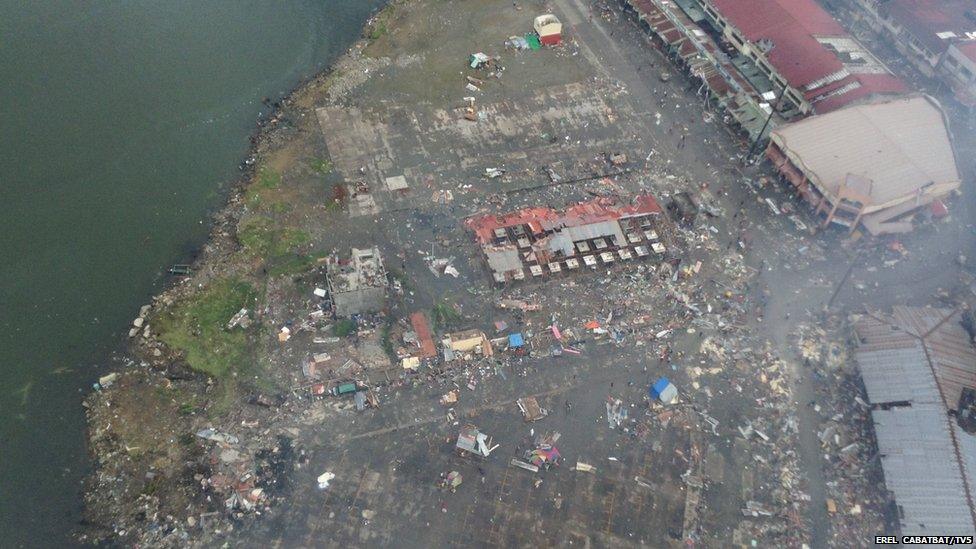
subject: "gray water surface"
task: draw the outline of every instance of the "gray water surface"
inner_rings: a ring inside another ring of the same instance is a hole
[[[0,0],[0,431],[0,546],[63,546],[81,519],[81,482],[88,470],[84,446],[85,426],[81,398],[105,368],[109,352],[118,347],[132,318],[165,279],[163,270],[186,257],[206,238],[208,211],[220,206],[223,188],[236,177],[264,97],[279,98],[303,78],[325,67],[357,37],[363,22],[383,0],[136,0],[106,2]]]

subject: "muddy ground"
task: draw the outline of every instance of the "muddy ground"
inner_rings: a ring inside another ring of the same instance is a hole
[[[92,444],[99,466],[88,497],[92,527],[86,539],[184,546],[258,541],[281,546],[666,545],[861,546],[883,531],[885,506],[868,443],[858,458],[839,464],[834,445],[822,446],[817,434],[833,415],[845,441],[864,437],[864,412],[851,399],[859,390],[850,361],[831,353],[846,346],[845,318],[864,307],[952,302],[971,297],[969,268],[957,256],[972,256],[971,192],[952,203],[952,218],[897,239],[851,239],[833,228],[811,235],[815,220],[764,165],[742,166],[747,143],[730,130],[615,2],[537,2],[409,0],[395,3],[373,21],[365,39],[328,74],[290,97],[253,155],[254,178],[231,201],[193,275],[156,300],[133,336],[135,353],[119,380],[88,399]],[[508,211],[527,205],[563,206],[598,195],[626,199],[650,191],[663,205],[679,191],[695,192],[710,209],[689,226],[660,219],[669,244],[666,256],[503,286],[494,284],[463,220],[474,213]],[[390,290],[386,312],[362,320],[357,334],[335,338],[335,321],[310,314],[322,306],[311,290],[325,285],[320,257],[377,245],[402,292]],[[506,352],[406,374],[390,356],[411,312],[452,311],[435,330],[478,328],[495,338],[519,329],[529,338],[529,357]],[[187,333],[179,331],[182,307],[230,278],[253,287],[252,324],[233,339],[246,353],[191,348],[207,333],[200,307]],[[311,397],[301,365],[312,353],[329,352],[338,371],[352,359],[379,405],[358,412],[350,399]],[[507,37],[529,33],[535,13],[555,12],[566,25],[564,45],[532,52],[505,48]],[[558,432],[562,463],[538,474],[510,466],[543,433]],[[474,423],[500,446],[485,460],[457,455],[452,446],[459,426]],[[649,401],[646,386],[662,375],[670,378],[680,391],[680,402],[667,408]],[[533,394],[550,414],[540,422],[524,423],[514,400]],[[581,354],[551,357],[553,323]],[[478,50],[497,57],[499,69],[470,69],[465,61]],[[465,480],[453,493],[438,486],[441,473],[459,471]],[[618,401],[629,414],[615,429],[608,421],[607,402]],[[520,299],[539,308],[523,313],[497,307],[502,299]],[[433,258],[448,259],[460,274],[455,278],[429,268]],[[193,434],[208,426],[235,439],[214,442]],[[460,115],[469,95],[482,115],[473,123]],[[401,174],[409,184],[407,192],[386,190],[386,179]],[[627,154],[623,168],[606,162],[608,152]],[[461,398],[448,408],[438,400],[455,388]],[[594,333],[583,326],[595,319],[611,333]],[[336,476],[324,490],[315,480],[326,471]],[[485,168],[504,168],[504,178],[487,179]],[[564,181],[554,186],[543,167],[554,169]],[[775,215],[765,199],[796,213]],[[285,343],[276,337],[284,325],[295,332]],[[836,516],[826,514],[827,498],[839,506]],[[478,80],[477,90],[465,89],[467,75]]]

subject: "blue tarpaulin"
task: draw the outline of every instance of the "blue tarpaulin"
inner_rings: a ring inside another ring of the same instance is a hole
[[[523,335],[520,333],[509,334],[509,348],[520,348],[524,346],[524,342]]]
[[[665,403],[671,402],[677,395],[677,390],[666,377],[661,377],[650,386],[649,390],[649,394],[652,399],[658,399]]]

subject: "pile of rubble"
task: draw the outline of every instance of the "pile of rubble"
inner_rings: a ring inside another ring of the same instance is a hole
[[[842,334],[835,318],[824,327],[800,325],[796,331],[796,336],[807,367],[823,382],[818,385],[816,400],[808,403],[819,421],[817,436],[821,445],[827,489],[826,509],[830,523],[831,537],[835,542],[856,539],[869,539],[878,532],[894,532],[894,527],[885,523],[884,510],[888,503],[883,491],[884,481],[879,463],[875,458],[878,452],[869,407],[860,377],[847,357],[847,343],[837,334]]]

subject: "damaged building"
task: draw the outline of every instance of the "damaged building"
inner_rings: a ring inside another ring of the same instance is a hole
[[[814,0],[757,0],[753,2],[734,0],[624,0],[625,8],[651,36],[655,37],[674,62],[692,79],[702,83],[699,92],[728,114],[735,125],[752,139],[765,139],[773,127],[814,114],[829,112],[856,102],[905,92],[908,88],[883,63],[849,33]]]
[[[762,92],[769,92],[771,102],[785,119],[811,114],[830,112],[858,100],[877,95],[903,93],[906,86],[814,0],[759,0],[748,2],[737,0],[694,0],[715,32],[719,33],[725,49],[732,54],[734,65]]]
[[[853,5],[855,18],[884,37],[920,71],[930,78],[939,78],[952,90],[955,97],[960,103],[970,108],[976,108],[976,5],[970,0],[849,0],[848,4]]]
[[[546,207],[532,207],[501,215],[484,215],[468,218],[464,224],[472,231],[481,247],[488,267],[495,281],[501,283],[554,274],[583,267],[607,266],[616,262],[664,254],[666,250],[656,230],[661,208],[650,194],[641,194],[630,204],[622,204],[611,198],[603,197],[571,206],[561,211]]]
[[[960,187],[960,177],[944,112],[933,98],[926,96],[911,96],[874,103],[852,106],[827,114],[813,117],[773,130],[766,154],[783,178],[790,182],[823,219],[823,227],[833,223],[848,227],[851,232],[862,226],[873,235],[907,232],[913,228],[912,216],[927,206],[934,215],[945,214],[944,198]]]
[[[380,311],[384,306],[386,296],[387,276],[378,247],[361,249],[352,247],[350,259],[333,259],[327,263],[327,280],[334,311],[337,316],[346,317],[353,315]]]
[[[490,341],[482,331],[477,329],[471,329],[447,334],[442,341],[444,360],[448,362],[475,354],[490,358],[493,354],[493,349]]]
[[[730,57],[704,29],[707,23],[700,7],[691,0],[682,2],[678,5],[667,0],[624,0],[624,8],[691,79],[701,82],[700,93],[705,93],[711,102],[729,114],[736,125],[752,139],[767,135],[767,124],[769,100],[756,86],[740,73]]]
[[[965,430],[964,419],[971,413],[968,406],[976,380],[976,352],[970,335],[962,325],[960,310],[898,306],[889,314],[871,313],[858,318],[853,325],[858,345],[856,357],[868,398],[886,486],[894,501],[902,535],[929,535],[949,532],[960,535],[976,534],[976,508],[973,495],[976,479],[976,436]]]

